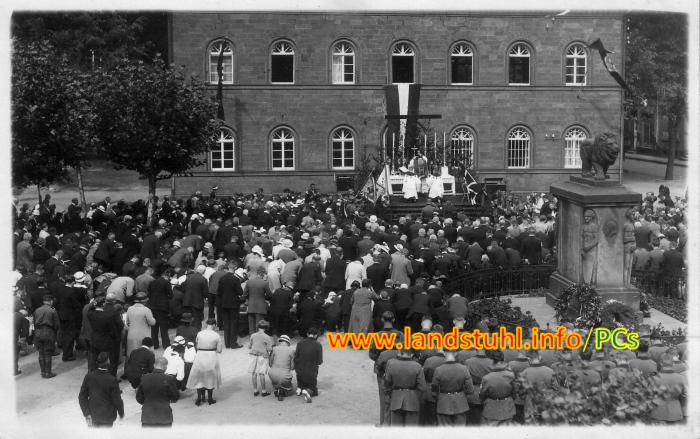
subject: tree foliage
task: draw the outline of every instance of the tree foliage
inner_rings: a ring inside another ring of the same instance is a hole
[[[95,65],[108,68],[114,65],[124,58],[150,61],[156,53],[163,53],[167,47],[165,24],[165,14],[144,13],[82,12],[17,12],[12,17],[12,36],[26,42],[48,40],[58,52],[66,56],[71,65],[87,70],[92,70],[92,55],[95,54]]]
[[[13,39],[12,88],[12,168],[13,186],[25,187],[31,184],[45,185],[68,180],[67,168],[78,165],[83,157],[81,146],[89,136],[90,127],[94,121],[94,115],[90,111],[87,93],[90,81],[72,69],[66,57],[58,55],[48,41],[23,43]]]
[[[150,65],[140,61],[124,60],[104,75],[105,84],[100,94],[99,117],[99,129],[102,147],[117,169],[125,168],[138,172],[140,176],[148,180],[150,197],[155,196],[155,182],[179,174],[204,163],[201,155],[209,151],[215,144],[215,134],[221,123],[216,117],[217,103],[208,93],[204,84],[195,78],[186,78],[181,67],[167,66],[162,59],[156,58]]]

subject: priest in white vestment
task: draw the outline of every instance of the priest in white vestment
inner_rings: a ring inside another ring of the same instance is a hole
[[[430,175],[428,178],[428,185],[429,189],[428,198],[434,201],[441,201],[444,195],[444,183],[442,178],[439,173],[436,172],[435,175]]]
[[[412,172],[409,171],[404,177],[402,190],[404,199],[413,202],[417,201],[419,188],[420,190],[421,183],[420,179]]]

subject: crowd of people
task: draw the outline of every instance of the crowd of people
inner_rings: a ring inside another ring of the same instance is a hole
[[[185,389],[197,389],[196,404],[215,403],[212,392],[222,384],[217,354],[225,348],[238,349],[244,334],[249,334],[250,365],[254,395],[267,396],[266,377],[271,379],[277,399],[293,394],[293,370],[296,374],[297,394],[309,402],[318,394],[316,379],[323,355],[317,337],[324,331],[375,332],[407,325],[416,330],[441,331],[460,325],[468,308],[468,300],[450,292],[448,281],[465,273],[491,267],[512,268],[554,262],[556,257],[556,199],[546,192],[526,195],[500,194],[490,215],[471,219],[447,201],[428,202],[419,214],[393,222],[384,198],[375,202],[354,193],[323,195],[312,184],[305,193],[254,194],[219,197],[214,187],[207,197],[198,192],[187,198],[154,200],[155,209],[149,222],[146,202],[113,201],[108,197],[84,211],[76,199],[61,213],[47,196],[35,207],[13,205],[15,265],[15,364],[19,375],[18,356],[32,344],[37,348],[42,378],[53,378],[52,359],[59,354],[64,362],[75,361],[77,348],[85,351],[89,370],[80,392],[80,406],[92,425],[112,424],[117,415],[124,416],[114,390],[120,376],[137,389],[137,400],[143,404],[143,425],[173,423],[164,406]],[[438,352],[428,358],[412,359],[416,352],[373,351],[382,407],[381,424],[461,423],[467,407],[473,422],[513,420],[517,401],[507,388],[526,365],[541,370],[533,353],[486,357],[483,353]],[[668,252],[683,252],[686,244],[685,202],[663,192],[657,197],[648,194],[633,213],[636,256],[645,245]],[[92,400],[115,401],[108,415],[96,415]],[[582,370],[595,361],[609,362],[610,358],[586,358],[586,353],[579,355]],[[434,406],[423,415],[426,400],[419,394],[431,394]],[[667,358],[657,359],[661,377],[668,370]],[[564,369],[578,370],[563,356]],[[513,361],[520,362],[521,371],[511,371]],[[154,351],[163,347],[163,356],[155,358]],[[533,380],[545,380],[532,370]],[[302,340],[291,346],[296,333]],[[416,382],[405,381],[412,373]],[[626,367],[623,358],[616,367]]]

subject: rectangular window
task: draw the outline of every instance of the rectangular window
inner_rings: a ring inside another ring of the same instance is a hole
[[[294,170],[294,143],[290,140],[285,142],[273,142],[272,149],[272,168],[279,170],[287,169]]]
[[[414,83],[414,56],[392,56],[392,83]]]
[[[354,84],[354,56],[350,55],[333,55],[333,63],[332,82],[335,84]]]
[[[509,140],[508,154],[507,159],[507,168],[529,168],[529,140],[518,139]]]
[[[566,61],[565,74],[565,81],[566,85],[586,85],[586,74],[585,59],[575,58],[568,57]]]
[[[473,61],[471,56],[451,56],[451,62],[452,84],[472,84],[472,61]]]
[[[530,68],[529,70],[530,58],[528,57],[519,57],[509,57],[509,84],[529,85],[530,81]]]
[[[271,83],[294,83],[294,55],[271,55]]]

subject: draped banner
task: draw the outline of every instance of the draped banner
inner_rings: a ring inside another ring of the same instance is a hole
[[[403,118],[393,118],[388,120],[387,127],[387,138],[392,140],[392,134],[398,139],[405,139],[405,145],[411,147],[414,145],[418,132],[418,120],[421,84],[394,84],[385,86],[386,110],[388,116],[403,116]]]
[[[615,67],[611,59],[609,59],[608,55],[616,52],[606,50],[601,40],[599,38],[594,41],[587,46],[591,49],[597,50],[605,67],[608,72],[616,82],[628,92],[632,95],[633,93],[626,82],[621,76]]]

